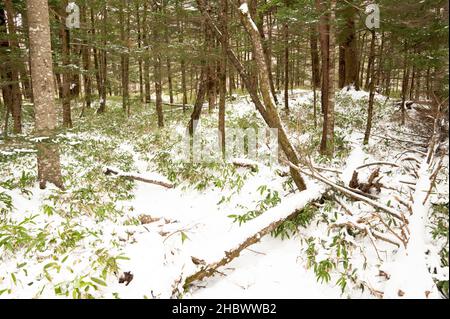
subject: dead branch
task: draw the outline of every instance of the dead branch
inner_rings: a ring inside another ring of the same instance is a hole
[[[402,218],[402,214],[393,209],[392,208],[368,198],[337,184],[327,179],[316,172],[314,173],[309,173],[295,165],[289,162],[286,163],[294,169],[298,170],[303,173],[322,182],[343,194],[350,198],[362,201],[374,207],[379,209],[401,221],[404,221],[404,218]]]
[[[411,211],[411,205],[412,204],[408,203],[399,197],[400,196],[395,195],[393,196],[396,201],[401,204],[407,208],[410,213]]]
[[[396,161],[402,157],[402,156],[407,154],[410,153],[416,153],[422,156],[426,156],[427,154],[421,151],[410,149],[406,149],[406,150],[400,153],[395,156],[396,160]]]
[[[394,240],[386,237],[381,233],[377,231],[371,229],[366,225],[362,225],[353,223],[348,221],[348,222],[343,223],[331,224],[330,227],[345,227],[359,230],[360,231],[369,236],[373,236],[373,237],[378,239],[389,243],[394,245],[400,248],[400,244]]]
[[[319,170],[335,173],[340,174],[342,174],[342,171],[337,169],[330,168],[317,166],[313,166],[314,169]]]
[[[403,184],[411,185],[415,186],[417,184],[415,182],[400,180],[398,181]]]
[[[407,243],[407,238],[405,237],[403,238],[401,237],[385,222],[384,221],[379,214],[375,213],[372,214],[377,217],[380,221],[386,228],[390,233],[391,233],[398,239],[403,243],[404,247],[406,247]],[[402,233],[403,234],[404,234],[403,230]],[[400,247],[400,246],[401,245],[397,246]]]
[[[404,161],[414,161],[418,163],[420,163],[420,162],[417,158],[411,157],[406,157],[400,160],[403,162]]]
[[[435,187],[436,181],[437,176],[442,166],[443,157],[441,157],[434,172],[430,175],[430,187],[423,202],[423,205],[425,205],[428,199],[432,192],[432,189]]]
[[[353,214],[348,206],[342,202],[336,197],[335,196],[335,201],[341,206],[348,215],[353,216]]]
[[[358,170],[367,167],[371,166],[375,166],[386,165],[396,167],[401,167],[397,164],[392,162],[386,162],[380,161],[382,162],[377,162],[369,163],[362,165],[356,168],[355,170]]]
[[[133,180],[140,181],[146,183],[158,185],[170,189],[174,187],[174,185],[173,184],[162,181],[146,178],[136,174],[129,174],[115,170],[110,168],[106,168],[105,172],[105,175],[114,175],[118,177],[121,177],[128,180]]]
[[[389,135],[385,136],[377,135],[377,137],[388,140],[392,140],[403,143],[406,143],[410,145],[415,145],[420,147],[427,148],[427,145],[423,143],[418,142],[410,140],[398,139],[400,138],[393,137]]]

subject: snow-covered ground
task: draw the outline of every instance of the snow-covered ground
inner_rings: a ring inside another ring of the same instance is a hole
[[[419,177],[410,175],[418,161],[423,164],[422,147],[404,141],[412,140],[419,144],[427,141],[411,134],[423,134],[420,127],[416,129],[411,125],[400,128],[395,107],[384,96],[376,95],[375,125],[369,145],[362,147],[367,91],[342,90],[337,96],[336,137],[336,157],[330,161],[316,154],[321,129],[312,125],[312,91],[296,90],[291,94],[290,115],[282,114],[291,140],[301,154],[310,153],[318,167],[333,167],[338,173],[324,171],[320,173],[331,180],[348,185],[356,168],[361,182],[366,180],[375,167],[357,168],[364,164],[380,161],[398,164],[380,166],[383,187],[379,194],[372,193],[378,202],[407,215],[407,209],[402,201],[412,200],[413,210],[424,214],[421,221],[404,230],[390,217],[362,202],[338,196],[338,203],[329,191],[323,199],[305,207],[306,202],[321,197],[325,185],[307,177],[308,189],[305,193],[295,192],[284,165],[258,163],[256,171],[231,164],[187,164],[176,160],[179,149],[174,146],[177,137],[184,132],[188,116],[180,110],[166,113],[166,130],[157,133],[154,110],[142,106],[127,120],[120,113],[120,106],[111,101],[108,105],[110,112],[103,116],[89,115],[75,124],[75,129],[58,133],[66,191],[51,187],[42,191],[37,186],[34,141],[31,135],[25,134],[18,138],[19,142],[0,141],[0,298],[259,298],[349,298],[402,297],[398,288],[406,278],[411,289],[420,289],[431,281],[432,289],[427,297],[440,298],[435,282],[448,283],[448,226],[448,138],[445,145],[447,149],[428,207],[419,207],[416,193],[426,188],[419,179],[433,173],[420,166]],[[184,280],[205,265],[218,261],[231,249],[272,221],[288,216],[297,209],[303,209],[303,216],[279,228],[277,237],[267,235],[258,243],[243,250],[240,256],[219,269],[214,276],[195,282],[184,292],[182,288]],[[264,123],[246,96],[227,103],[227,127],[264,127]],[[176,187],[171,188],[105,175],[103,170],[108,167],[149,178],[174,183]],[[367,225],[398,243],[400,247],[352,228],[348,225]],[[402,230],[418,236],[409,242],[418,250],[412,258],[397,237]],[[216,127],[218,113],[207,114],[206,109],[200,124],[205,127]],[[413,108],[407,114],[412,118],[418,115]],[[423,265],[410,265],[411,262],[423,261]]]

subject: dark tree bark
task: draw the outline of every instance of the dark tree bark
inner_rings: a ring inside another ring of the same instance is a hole
[[[156,100],[156,109],[158,120],[158,127],[160,128],[164,127],[164,119],[162,107],[162,64],[161,47],[160,43],[161,41],[161,37],[159,29],[161,27],[160,22],[158,17],[157,21],[154,25],[153,32],[153,42],[154,51],[153,49],[154,56],[153,60],[154,74],[155,92]],[[157,1],[153,1],[153,11],[159,14],[163,11],[162,10],[161,4]]]
[[[205,36],[206,50],[208,53],[206,69],[207,67],[207,83],[208,91],[207,89],[208,103],[208,109],[210,113],[216,106],[216,71],[215,66],[216,60],[213,53],[215,45],[215,41],[212,32],[209,27],[205,25]]]
[[[349,4],[345,10],[345,17],[346,21],[345,28],[344,55],[344,66],[345,64],[344,81],[343,86],[354,85],[356,90],[359,90],[358,77],[358,59],[357,40],[355,22],[356,8]]]
[[[331,157],[334,152],[334,107],[335,85],[335,33],[332,21],[335,21],[335,11],[336,1],[332,0],[330,2],[330,16],[323,14],[320,19],[319,32],[321,40],[322,56],[322,101],[324,118],[323,123],[322,137],[320,147],[320,154]],[[316,0],[317,8],[319,12],[323,12],[324,2],[320,0]]]
[[[370,48],[369,61],[372,65],[371,74],[370,73],[369,95],[368,110],[366,128],[364,136],[363,144],[368,145],[372,127],[373,111],[375,91],[376,72],[375,71],[375,50],[376,34],[374,30],[370,30],[372,35]]]
[[[406,101],[407,93],[409,86],[409,75],[408,54],[407,45],[405,41],[404,48],[404,61],[403,70],[402,89],[401,94],[402,98],[401,105],[401,125],[405,125],[406,115]]]
[[[66,0],[62,2],[62,5],[59,10],[60,18],[60,23],[59,34],[61,42],[62,62],[62,97],[63,119],[63,126],[68,128],[72,128],[71,107],[71,94],[70,90],[72,77],[70,69],[69,69],[71,61],[70,54],[70,31],[66,26],[66,22],[65,22],[67,14],[66,11],[66,7],[68,2]]]
[[[99,65],[99,87],[100,103],[99,107],[97,111],[98,114],[104,113],[106,110],[107,81],[107,53],[106,49],[107,39],[107,19],[108,19],[106,3],[102,7],[102,33],[101,31],[103,48],[100,52]]]
[[[137,33],[137,43],[139,51],[141,51],[142,45],[142,30],[140,14],[140,3],[136,1],[135,8],[136,23]],[[139,100],[144,103],[144,92],[143,71],[143,64],[142,57],[143,56],[139,55],[138,59],[138,63],[139,85]]]
[[[186,110],[186,106],[188,103],[187,78],[186,80],[186,63],[185,54],[181,52],[180,60],[181,84],[182,98],[183,112],[187,111]],[[184,38],[183,34],[184,32],[184,24],[178,16],[177,18],[177,26],[179,35],[178,40],[181,46],[182,44],[183,46]],[[181,7],[181,3],[177,1],[176,6],[177,4],[177,9],[178,11]]]
[[[321,87],[321,110],[322,114],[325,114],[328,108],[328,104],[329,76],[329,35],[328,18],[324,12],[323,14],[323,4],[321,0],[316,0],[316,7],[318,12],[322,12],[322,14],[319,21],[319,35],[321,51],[321,72],[322,76]]]
[[[5,6],[6,12],[2,10],[0,20],[0,28],[4,28],[5,34],[7,29],[9,32],[9,39],[5,41],[2,41],[2,54],[5,58],[2,69],[2,77],[7,84],[2,88],[5,105],[8,109],[13,118],[13,132],[17,134],[22,132],[22,96],[19,84],[19,70],[13,60],[11,53],[19,53],[19,47],[16,39],[16,28],[14,22],[14,14],[15,16],[13,5],[11,0],[5,0]],[[5,129],[5,134],[8,132]]]
[[[143,23],[143,44],[145,49],[144,52],[144,63],[143,70],[144,76],[143,74],[144,80],[144,102],[149,105],[151,101],[151,94],[150,71],[150,66],[149,55],[150,55],[148,29],[148,7],[147,2],[144,2],[143,9],[144,9],[143,18],[142,25]]]
[[[193,110],[188,126],[188,130],[191,137],[193,136],[197,122],[200,118],[201,113],[205,99],[208,88],[207,87],[207,72],[204,60],[202,62],[201,73],[199,81],[198,89],[196,99]]]
[[[359,49],[359,57],[357,63],[357,86],[358,88],[362,86],[363,80],[364,69],[365,57],[365,45],[367,33],[365,31],[361,38]]]
[[[95,44],[92,48],[93,52],[94,66],[95,70],[96,86],[99,97],[101,94],[101,77],[100,73],[101,73],[99,62],[99,53],[96,47],[96,45]],[[95,17],[93,7],[92,9],[91,7],[90,12],[91,30],[92,38],[95,39],[96,35]]]
[[[345,85],[345,71],[346,67],[345,62],[345,48],[343,45],[339,45],[339,59],[338,74],[338,86],[341,90]]]
[[[218,126],[220,134],[220,144],[223,156],[225,156],[225,118],[226,96],[227,88],[226,90],[227,64],[227,57],[228,35],[228,23],[227,19],[228,13],[228,0],[221,0],[220,3],[220,18],[219,16],[221,30],[223,39],[221,40],[222,56],[220,61],[219,84],[219,121]]]
[[[122,48],[121,49],[121,70],[122,104],[122,108],[124,113],[130,115],[129,92],[129,46],[130,24],[129,9],[127,0],[121,0],[119,12],[120,28],[120,35]]]
[[[311,68],[312,78],[313,100],[314,122],[315,128],[317,125],[317,96],[316,92],[319,87],[321,82],[320,71],[320,65],[318,45],[318,41],[317,34],[318,31],[316,23],[310,29],[310,34]]]
[[[91,76],[90,71],[91,73],[91,60],[90,55],[91,49],[90,44],[88,38],[88,33],[86,30],[84,34],[85,38],[83,41],[82,57],[83,63],[83,82],[85,97],[85,104],[87,108],[91,108],[92,96],[92,91]],[[87,29],[87,12],[86,7],[84,4],[81,8],[81,15],[83,26]]]
[[[290,73],[289,66],[289,30],[288,23],[284,23],[283,27],[284,45],[284,72],[285,76],[284,81],[285,79],[284,86],[284,106],[286,111],[289,111],[289,71]]]

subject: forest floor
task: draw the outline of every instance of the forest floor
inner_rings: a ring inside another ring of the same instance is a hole
[[[25,133],[0,141],[0,298],[170,298],[186,275],[198,268],[198,264],[213,262],[234,242],[238,242],[254,222],[275,212],[294,208],[301,195],[295,190],[285,165],[259,162],[254,169],[219,163],[188,163],[181,161],[174,145],[184,133],[191,112],[165,106],[165,128],[158,131],[154,106],[144,106],[133,100],[131,117],[125,118],[118,98],[110,98],[105,115],[98,115],[89,109],[81,119],[79,106],[74,109],[74,128],[57,132],[65,190],[50,187],[40,191],[37,182],[35,139],[32,134],[32,105],[25,105]],[[296,218],[288,221],[258,243],[245,249],[238,258],[220,269],[214,276],[194,284],[176,297],[191,298],[380,298],[390,282],[389,273],[399,267],[408,273],[412,266],[399,257],[402,248],[346,226],[364,219],[373,229],[395,239],[396,221],[388,216],[381,219],[370,205],[329,193],[320,200],[307,205]],[[366,181],[377,166],[357,168],[364,164],[381,161],[397,164],[379,166],[382,185],[380,192],[372,190],[372,196],[385,205],[399,211],[407,210],[399,197],[408,200],[414,197],[417,176],[409,175],[419,170],[429,130],[425,115],[417,104],[408,110],[406,126],[399,126],[399,108],[383,96],[376,94],[374,128],[369,145],[362,147],[368,92],[343,90],[337,93],[336,120],[336,155],[331,161],[317,154],[322,125],[313,126],[312,91],[296,90],[291,95],[289,114],[281,114],[291,140],[301,154],[309,154],[316,165],[335,169],[339,173],[326,171],[322,174],[331,180],[348,185],[356,168],[361,181]],[[442,158],[442,167],[436,179],[423,235],[426,251],[418,254],[426,261],[429,273],[440,292],[432,297],[448,296],[449,267],[448,262],[448,152]],[[226,128],[253,128],[266,126],[247,96],[236,96],[227,103]],[[106,167],[175,184],[173,189],[105,174]],[[209,114],[205,106],[201,122],[202,127],[217,128],[218,110]],[[307,177],[307,184],[313,189],[324,186]],[[412,285],[427,279],[413,277]],[[385,293],[384,298],[396,297]]]

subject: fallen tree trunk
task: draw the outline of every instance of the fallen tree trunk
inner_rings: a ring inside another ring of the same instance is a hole
[[[327,189],[312,184],[307,190],[294,195],[287,199],[279,205],[267,211],[262,215],[242,225],[234,235],[233,237],[228,240],[221,238],[219,245],[222,244],[223,253],[220,258],[214,261],[206,261],[206,265],[202,265],[200,269],[181,280],[183,284],[182,288],[186,291],[193,282],[198,281],[211,276],[217,273],[219,268],[227,264],[240,255],[244,249],[258,242],[264,236],[270,233],[287,220],[296,216],[305,206],[311,202],[321,198]],[[192,260],[204,260],[207,258],[199,258],[199,256],[193,256]],[[179,291],[177,286],[172,295],[176,296]]]
[[[138,174],[135,174],[122,172],[118,170],[110,168],[106,168],[105,172],[104,170],[105,175],[114,175],[118,177],[121,177],[128,180],[134,180],[157,185],[167,188],[173,188],[174,186],[173,184],[155,179],[146,177]]]

